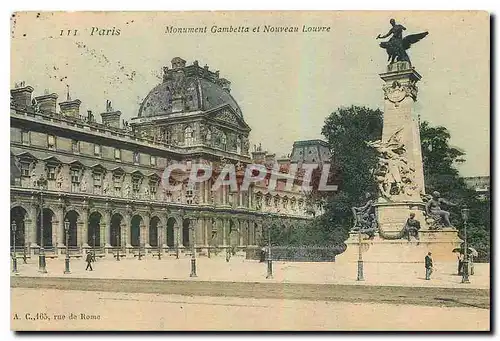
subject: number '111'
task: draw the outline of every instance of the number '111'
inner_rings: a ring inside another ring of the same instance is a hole
[[[78,31],[77,29],[72,30],[68,29],[70,30],[61,30],[60,32],[60,36],[65,36],[63,35],[69,36],[71,35],[76,36]]]

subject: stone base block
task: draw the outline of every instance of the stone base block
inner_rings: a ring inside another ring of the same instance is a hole
[[[361,249],[363,261],[370,262],[406,263],[423,262],[425,257],[430,250],[433,258],[436,262],[452,261],[456,261],[457,255],[451,251],[455,248],[459,247],[462,241],[458,236],[457,230],[450,228],[450,229],[419,231],[420,242],[412,237],[410,243],[407,239],[389,240],[381,238],[377,232],[372,240],[362,239],[361,245]],[[357,233],[352,233],[346,242],[347,248],[343,253],[336,256],[335,263],[357,262],[359,257],[359,245]],[[362,238],[367,236],[362,234]]]

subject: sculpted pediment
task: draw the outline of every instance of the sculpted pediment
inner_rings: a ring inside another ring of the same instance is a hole
[[[248,125],[244,121],[239,115],[235,113],[233,109],[228,105],[224,105],[226,106],[221,107],[209,114],[209,117],[218,121],[230,124],[231,125],[237,126],[244,129],[248,129]]]

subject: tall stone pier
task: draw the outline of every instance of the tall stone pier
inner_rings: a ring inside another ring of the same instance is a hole
[[[360,257],[367,262],[422,262],[428,251],[432,252],[435,260],[440,261],[456,260],[456,255],[451,252],[455,247],[459,247],[461,241],[454,227],[432,229],[425,214],[425,204],[422,199],[425,191],[419,123],[414,107],[418,93],[417,82],[423,77],[406,61],[398,61],[387,66],[387,71],[379,75],[383,81],[384,115],[382,140],[368,143],[379,152],[379,162],[377,176],[379,191],[373,200],[372,212],[376,221],[376,228],[369,239],[366,233],[353,231],[346,242],[347,248],[345,252],[337,256],[336,262],[358,261]],[[404,226],[411,212],[422,225],[418,233],[420,240],[411,237],[410,242],[404,232]]]

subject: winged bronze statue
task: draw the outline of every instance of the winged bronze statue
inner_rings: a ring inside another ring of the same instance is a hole
[[[380,43],[380,47],[386,50],[388,55],[388,62],[391,64],[398,61],[406,61],[411,64],[410,58],[406,52],[406,50],[410,48],[412,44],[416,43],[428,35],[428,31],[424,32],[410,35],[408,35],[403,38],[403,31],[407,29],[402,25],[396,23],[394,19],[390,19],[390,23],[392,27],[387,34],[383,35],[378,34],[377,39],[383,39],[393,35],[388,41]]]

